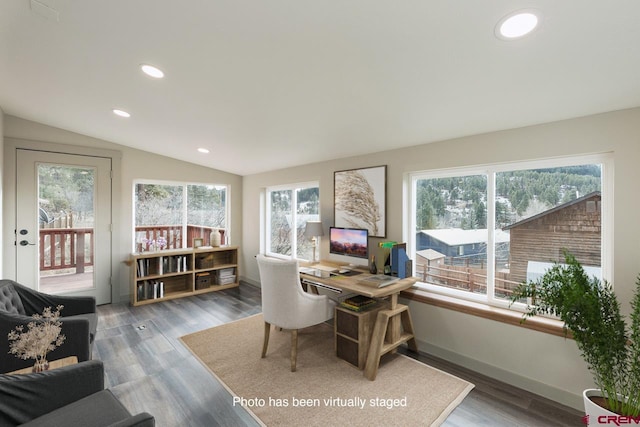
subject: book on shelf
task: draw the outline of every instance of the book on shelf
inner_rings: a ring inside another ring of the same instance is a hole
[[[138,301],[153,299],[164,298],[164,282],[160,281],[153,281],[145,280],[138,283],[136,291]]]
[[[172,256],[164,257],[163,262],[162,260],[164,274],[169,273],[184,272],[188,271],[188,265],[187,263],[188,257],[184,255],[174,255]]]
[[[348,297],[344,299],[340,302],[340,306],[348,309],[354,311],[364,311],[377,304],[377,300],[372,298],[361,295],[354,295]]]
[[[228,267],[230,268],[225,268],[218,270],[217,270],[216,274],[220,277],[227,277],[234,276],[235,274],[235,269],[232,267]]]
[[[149,275],[149,259],[143,258],[137,260],[137,273],[138,277],[144,277]]]

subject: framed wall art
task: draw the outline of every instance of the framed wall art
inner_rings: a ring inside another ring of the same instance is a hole
[[[369,237],[386,237],[386,165],[334,172],[334,223],[336,227],[364,228],[369,229]]]

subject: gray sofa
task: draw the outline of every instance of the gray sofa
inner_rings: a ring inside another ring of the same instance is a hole
[[[97,360],[84,362],[44,372],[13,375],[0,374],[0,426],[59,427],[89,426],[94,427],[124,427],[128,426],[141,427],[151,427],[156,424],[153,416],[145,412],[133,416],[110,391],[104,389],[104,372],[102,362]]]
[[[62,332],[66,338],[64,343],[46,356],[49,361],[63,358],[69,356],[76,356],[79,362],[90,360],[98,322],[95,299],[91,297],[75,297],[50,295],[35,291],[10,280],[0,280],[0,342],[7,342],[7,334],[18,325],[27,325],[32,319],[33,314],[41,314],[46,307],[65,306],[61,312]],[[0,347],[0,373],[6,373],[34,365],[34,360],[23,360],[10,353],[8,346],[4,348]]]

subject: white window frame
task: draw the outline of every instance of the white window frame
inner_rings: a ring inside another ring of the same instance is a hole
[[[182,235],[186,237],[187,231],[187,219],[188,215],[187,196],[187,186],[194,185],[221,187],[225,187],[225,241],[228,246],[231,241],[231,217],[230,213],[231,201],[231,186],[227,184],[221,184],[197,182],[172,181],[148,179],[138,179],[133,181],[132,190],[132,231],[133,251],[136,251],[136,220],[135,216],[136,206],[136,186],[139,184],[177,186],[183,186],[183,212]],[[182,239],[182,244],[183,248],[188,247],[189,243],[186,239]]]
[[[403,237],[407,244],[411,258],[415,260],[416,240],[416,211],[415,198],[417,180],[475,175],[487,175],[487,230],[495,230],[495,178],[497,173],[518,170],[539,169],[590,164],[602,164],[601,213],[601,266],[603,279],[613,283],[614,236],[613,223],[613,184],[614,174],[613,157],[611,153],[601,153],[599,154],[580,155],[504,163],[423,171],[407,172],[404,177],[403,204],[404,218]],[[414,287],[430,292],[469,301],[484,303],[491,306],[521,311],[525,308],[524,304],[513,304],[494,297],[495,279],[495,248],[494,233],[488,233],[487,251],[487,294],[477,294],[418,281]]]
[[[288,184],[266,187],[264,194],[264,234],[264,251],[265,255],[277,258],[286,259],[296,259],[297,249],[297,233],[291,232],[291,256],[285,255],[271,251],[271,193],[278,191],[292,191],[291,207],[292,223],[296,223],[297,214],[296,210],[297,204],[297,191],[309,188],[320,188],[319,182],[313,181],[300,183]],[[321,207],[319,205],[318,215],[320,221]],[[301,259],[301,261],[310,261]]]

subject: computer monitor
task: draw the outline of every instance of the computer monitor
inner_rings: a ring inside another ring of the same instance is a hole
[[[368,267],[368,229],[336,227],[330,227],[330,241],[329,260],[340,263],[348,263],[351,267],[360,266]]]

